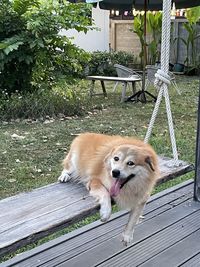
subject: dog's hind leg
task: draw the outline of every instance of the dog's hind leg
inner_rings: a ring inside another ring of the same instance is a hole
[[[64,158],[63,164],[64,168],[61,174],[58,178],[58,181],[61,182],[67,182],[72,178],[71,173],[73,172],[72,167],[70,161],[70,159],[71,157],[69,153],[65,159]]]
[[[106,222],[110,217],[112,209],[111,208],[111,200],[110,195],[108,191],[98,178],[94,178],[89,182],[88,187],[90,191],[90,195],[94,197],[99,202],[100,206],[100,215],[101,221]]]

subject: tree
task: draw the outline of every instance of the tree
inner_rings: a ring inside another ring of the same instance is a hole
[[[160,54],[160,47],[161,39],[162,19],[162,13],[160,12],[153,13],[149,11],[148,11],[146,15],[146,21],[144,15],[140,14],[134,17],[133,26],[133,32],[136,33],[139,38],[141,45],[141,51],[139,55],[141,59],[141,65],[143,65],[145,50],[145,45],[148,49],[147,61],[145,58],[145,62],[148,64],[155,64],[156,61],[159,60]],[[144,32],[144,24],[146,23],[147,33],[149,33],[152,39],[148,42],[150,43],[145,43]]]
[[[89,15],[91,10],[89,6],[85,4],[73,4],[63,0],[3,0],[0,9],[0,88],[10,94],[15,91],[33,90],[39,88],[43,83],[50,88],[59,76],[64,75],[68,75],[68,82],[72,81],[72,78],[78,76],[81,69],[81,63],[87,60],[88,54],[74,45],[69,38],[60,34],[61,29],[74,29],[81,31],[87,32],[89,26],[91,26],[91,19]]]

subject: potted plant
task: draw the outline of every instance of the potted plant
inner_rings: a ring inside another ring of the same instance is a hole
[[[182,38],[179,39],[185,44],[187,52],[187,55],[185,61],[186,68],[185,69],[187,74],[190,75],[197,74],[197,71],[199,67],[199,57],[197,52],[197,48],[195,45],[196,40],[199,38],[200,38],[200,34],[198,34],[196,25],[200,18],[200,7],[196,7],[188,10],[186,14],[186,19],[187,17],[188,22],[184,23],[183,25],[185,29],[187,32],[187,37],[186,39]]]

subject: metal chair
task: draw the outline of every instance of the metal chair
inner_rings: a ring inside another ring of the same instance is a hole
[[[137,76],[137,77],[142,79],[142,76],[140,75],[135,71],[130,68],[124,66],[119,64],[115,64],[114,67],[116,70],[118,77],[130,77]],[[117,87],[119,83],[120,82],[116,82],[116,83],[113,89],[113,92],[115,92]],[[133,84],[132,83],[132,88],[133,92],[135,92],[135,88]],[[141,90],[142,86],[141,81],[139,84],[138,82],[140,88]]]
[[[157,72],[158,68],[157,66],[151,65],[147,65],[146,67],[147,73],[145,89],[147,89],[150,84],[154,85],[155,77],[155,73]],[[168,73],[170,77],[172,86],[174,87],[179,95],[181,94],[180,90],[177,85],[176,80],[176,79],[175,75],[171,72],[169,71]]]

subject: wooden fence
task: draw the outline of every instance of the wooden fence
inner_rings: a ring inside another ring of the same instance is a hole
[[[110,20],[110,48],[115,51],[121,51],[132,52],[138,56],[141,50],[141,45],[138,37],[135,33],[130,30],[133,29],[133,20]],[[187,50],[185,45],[181,39],[182,38],[186,40],[188,36],[187,32],[183,25],[188,20],[181,18],[172,20],[171,40],[170,59],[170,63],[180,63],[184,64],[185,60],[187,56]],[[195,47],[197,51],[197,60],[200,60],[200,37],[195,42]],[[200,36],[200,24],[197,24],[197,31]],[[147,35],[147,43],[150,39],[150,36]],[[189,53],[191,56],[191,48]]]

